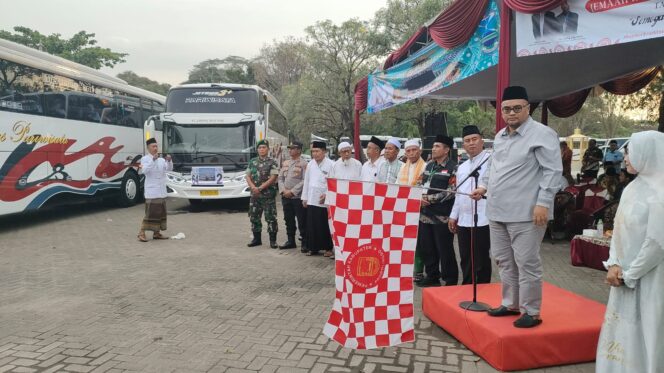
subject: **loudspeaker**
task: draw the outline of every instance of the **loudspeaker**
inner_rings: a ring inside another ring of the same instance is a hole
[[[423,159],[428,160],[436,135],[440,134],[447,135],[447,112],[434,112],[432,113],[427,113],[425,117],[424,136],[422,146],[422,155]]]

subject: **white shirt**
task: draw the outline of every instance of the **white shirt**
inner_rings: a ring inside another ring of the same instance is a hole
[[[144,197],[147,199],[166,198],[167,194],[166,183],[166,172],[173,170],[173,163],[167,161],[161,157],[154,160],[152,155],[149,154],[142,157],[140,162],[141,166],[140,172],[145,175],[144,190]]]
[[[362,168],[362,163],[354,158],[351,158],[346,161],[339,159],[335,162],[330,173],[329,177],[333,178],[351,180],[360,180],[361,176]]]
[[[305,174],[303,190],[301,198],[302,201],[306,201],[308,206],[309,205],[320,207],[326,207],[326,205],[319,202],[321,196],[326,194],[327,190],[327,177],[330,173],[334,164],[334,162],[328,158],[324,158],[320,164],[315,160],[313,159],[308,163]]]
[[[450,214],[451,219],[457,220],[459,226],[466,227],[473,227],[474,202],[469,196],[465,195],[457,194],[453,208]],[[492,155],[485,150],[473,158],[466,161],[457,167],[456,178],[458,183],[462,182],[477,166]],[[485,226],[489,224],[486,214],[486,199],[482,199],[477,202],[478,222],[478,227]],[[458,186],[457,191],[469,194],[476,188],[474,177],[470,177],[462,185]],[[480,180],[488,168],[489,162],[485,162],[480,169],[479,174]]]
[[[378,174],[382,164],[386,161],[382,156],[372,163],[369,159],[366,161],[362,167],[361,174],[361,181],[378,182]]]

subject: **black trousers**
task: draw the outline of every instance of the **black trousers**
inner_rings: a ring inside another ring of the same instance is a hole
[[[333,244],[328,222],[328,213],[327,208],[310,205],[307,206],[307,232],[306,237],[308,250],[314,253],[321,251],[333,250]]]
[[[490,230],[488,225],[477,227],[475,234],[475,241],[474,262],[476,280],[478,284],[485,283],[491,283],[492,265],[490,257]],[[458,226],[457,235],[461,260],[461,266],[463,278],[463,284],[472,284],[472,263],[470,254],[471,250],[471,228]]]
[[[427,224],[420,222],[419,227],[418,239],[421,240],[421,246],[424,264],[427,277],[444,280],[446,286],[458,284],[458,265],[453,244],[454,234],[449,231],[447,224]]]
[[[299,230],[300,234],[303,238],[302,246],[306,248],[306,210],[303,206],[300,198],[286,198],[282,197],[282,204],[287,234],[288,238],[295,236],[297,230]],[[296,219],[297,221],[297,227],[296,224]]]

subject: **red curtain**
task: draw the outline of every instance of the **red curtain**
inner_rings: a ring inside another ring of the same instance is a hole
[[[362,111],[366,110],[367,106],[368,92],[368,77],[365,77],[356,83],[355,88],[355,110]]]
[[[355,93],[354,128],[354,136],[353,142],[355,151],[355,155],[356,159],[360,160],[361,152],[362,150],[360,142],[360,113],[367,109],[368,89],[368,77],[363,77],[355,86]]]
[[[394,65],[398,63],[403,57],[407,55],[412,46],[424,35],[427,33],[427,28],[423,26],[404,43],[401,47],[390,54],[386,60],[383,66],[383,71]]]
[[[442,13],[435,20],[429,27],[428,30],[431,37],[437,44],[446,49],[451,49],[465,43],[475,31],[485,12],[489,0],[456,0]]]
[[[498,102],[502,102],[502,96],[504,89],[510,85],[510,59],[512,47],[511,42],[511,29],[510,25],[512,16],[512,12],[504,1],[500,6],[500,20],[499,53],[498,72],[496,88],[496,99]],[[495,129],[496,133],[506,126],[506,124],[502,118],[498,105],[496,108],[496,124]]]
[[[644,70],[629,74],[615,80],[601,84],[600,86],[610,93],[621,95],[628,95],[636,92],[648,85],[659,73],[662,69],[661,65],[650,68]]]
[[[566,118],[571,116],[578,112],[582,107],[591,91],[591,87],[590,88],[579,91],[547,101],[547,107],[550,112],[557,117],[562,118]]]
[[[503,0],[510,8],[518,12],[532,14],[539,13],[559,7],[563,0]]]

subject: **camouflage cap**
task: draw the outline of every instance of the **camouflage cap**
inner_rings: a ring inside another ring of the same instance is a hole
[[[267,140],[263,139],[264,140],[261,140],[256,143],[256,147],[258,148],[259,146],[264,145],[268,147],[269,147],[269,142]]]

